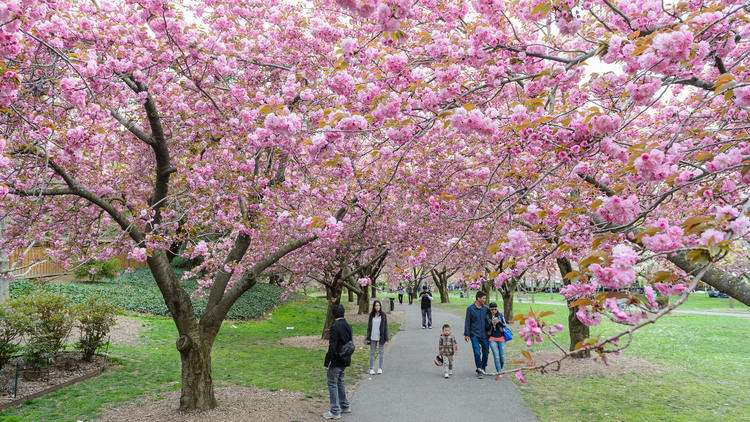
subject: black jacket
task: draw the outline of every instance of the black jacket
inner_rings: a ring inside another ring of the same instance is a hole
[[[324,366],[329,368],[331,367],[342,368],[349,367],[351,363],[351,357],[349,356],[342,358],[338,356],[338,353],[344,344],[353,339],[352,330],[351,325],[343,318],[334,321],[330,330],[329,347],[325,359]]]
[[[379,328],[380,337],[379,335],[380,340],[379,341],[383,343],[387,342],[389,340],[388,335],[387,318],[385,312],[380,313],[381,318],[380,329]],[[369,316],[368,325],[367,331],[366,340],[371,340],[373,316]]]
[[[431,308],[432,299],[431,298],[431,292],[425,290],[420,293],[421,305],[421,309],[426,309]]]
[[[492,316],[491,312],[488,313],[486,319],[487,334],[488,338],[491,337],[504,337],[504,328],[506,325],[502,312],[498,311],[497,315],[499,320],[498,324],[492,324]]]

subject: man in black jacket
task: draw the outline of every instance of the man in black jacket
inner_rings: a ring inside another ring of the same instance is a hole
[[[433,298],[430,291],[428,290],[428,286],[423,286],[422,291],[419,297],[421,302],[422,324],[422,329],[427,328],[431,329],[432,327],[431,305]]]
[[[343,357],[339,355],[342,346],[353,339],[351,326],[344,318],[345,308],[341,305],[334,305],[332,312],[335,319],[330,329],[329,346],[325,359],[324,366],[327,372],[327,383],[329,391],[330,403],[330,411],[322,415],[326,419],[341,419],[341,413],[351,413],[350,403],[347,400],[344,380],[345,370],[351,363],[351,356],[345,356]]]

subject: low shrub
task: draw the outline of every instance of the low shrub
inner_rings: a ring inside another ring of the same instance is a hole
[[[19,300],[13,299],[8,299],[0,302],[0,368],[2,368],[14,355],[20,348],[16,342],[28,329],[30,324],[30,317],[21,311],[22,307]]]
[[[111,305],[99,295],[92,295],[86,299],[84,303],[75,306],[74,311],[77,326],[80,330],[80,340],[76,343],[75,348],[82,352],[83,360],[90,361],[97,350],[101,348],[105,343],[105,338],[116,321],[115,316],[117,309]]]
[[[76,277],[81,280],[86,280],[90,282],[95,282],[104,279],[110,279],[110,280],[119,275],[120,267],[120,263],[118,259],[113,257],[107,261],[102,261],[91,259],[79,264],[73,272]]]
[[[50,293],[38,293],[25,297],[19,301],[19,311],[29,316],[30,320],[27,332],[30,337],[24,349],[24,359],[31,367],[39,367],[48,359],[54,359],[56,355],[64,346],[64,342],[73,327],[74,317],[72,307],[69,306],[70,300],[64,296]]]

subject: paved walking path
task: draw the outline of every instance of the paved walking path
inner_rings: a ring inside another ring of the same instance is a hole
[[[699,315],[725,316],[736,317],[750,318],[750,312],[740,313],[743,311],[735,312],[707,311],[697,310],[679,309],[679,308],[672,311],[673,313],[677,313]],[[555,305],[560,306],[568,306],[564,303],[549,301],[543,301],[535,300],[535,304]],[[515,302],[518,303],[531,304],[530,300],[529,301],[519,302]]]
[[[476,378],[471,344],[463,340],[463,318],[433,306],[433,329],[422,329],[419,304],[410,305],[396,305],[397,309],[405,310],[405,321],[396,337],[386,345],[383,375],[369,375],[350,397],[353,413],[343,415],[342,420],[355,421],[406,421],[410,422],[433,421],[504,421],[521,422],[537,420],[508,376],[499,382],[489,375],[483,379]],[[454,375],[447,379],[443,378],[443,368],[434,366],[433,359],[437,352],[440,329],[445,322],[452,326],[452,333],[459,343],[459,352],[454,361]],[[494,370],[491,352],[487,370]]]

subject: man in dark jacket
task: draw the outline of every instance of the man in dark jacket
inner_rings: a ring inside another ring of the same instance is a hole
[[[341,413],[351,413],[350,404],[347,399],[344,380],[345,370],[351,363],[351,356],[340,356],[339,353],[343,345],[352,340],[352,330],[351,326],[344,318],[345,310],[342,305],[335,305],[332,312],[335,319],[330,329],[329,346],[325,359],[324,366],[327,372],[327,383],[329,391],[330,403],[330,411],[322,415],[326,419],[341,419]]]
[[[487,333],[487,318],[490,311],[486,305],[487,295],[482,291],[476,292],[476,299],[474,304],[469,305],[466,311],[464,335],[465,341],[471,340],[474,356],[477,376],[480,378],[484,375],[488,360],[489,350],[489,345]]]
[[[421,302],[422,324],[422,329],[427,328],[431,329],[432,327],[431,305],[433,298],[430,291],[428,290],[428,286],[423,286],[422,291],[420,294],[419,298]]]

